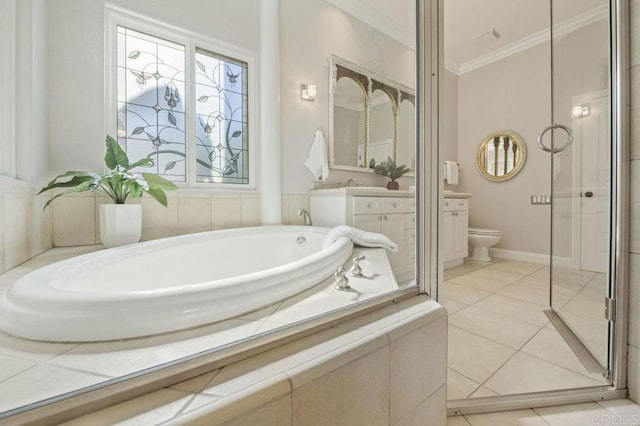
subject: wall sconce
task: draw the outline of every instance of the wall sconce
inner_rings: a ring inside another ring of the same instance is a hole
[[[588,104],[586,105],[578,105],[573,107],[572,110],[571,116],[574,118],[582,118],[587,116],[590,115],[590,108]]]
[[[314,101],[317,95],[317,87],[314,83],[311,83],[307,84],[301,84],[301,99],[310,101]]]

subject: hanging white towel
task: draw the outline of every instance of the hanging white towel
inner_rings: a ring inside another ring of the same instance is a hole
[[[333,227],[326,236],[323,241],[322,247],[325,248],[331,245],[339,238],[345,237],[351,239],[354,244],[366,247],[377,247],[384,248],[393,252],[398,252],[398,246],[386,236],[382,234],[370,232],[344,225]]]
[[[458,185],[458,166],[456,162],[452,161],[445,161],[445,179],[449,185]]]
[[[321,180],[326,181],[329,174],[329,167],[327,157],[326,143],[321,130],[316,130],[309,154],[304,164],[312,173],[316,180]]]

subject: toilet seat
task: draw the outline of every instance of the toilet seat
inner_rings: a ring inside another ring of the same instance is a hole
[[[468,234],[479,235],[484,235],[499,236],[501,235],[501,231],[497,230],[481,228],[471,228],[473,227],[468,228]]]

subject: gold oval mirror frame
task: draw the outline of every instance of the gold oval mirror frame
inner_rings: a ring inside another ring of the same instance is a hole
[[[523,167],[526,159],[526,146],[522,138],[516,133],[512,131],[502,131],[490,135],[483,140],[478,149],[477,156],[477,166],[482,175],[487,179],[493,181],[503,181],[511,179],[519,173]]]

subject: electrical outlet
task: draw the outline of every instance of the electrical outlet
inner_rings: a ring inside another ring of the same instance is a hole
[[[550,205],[551,203],[551,195],[532,195],[531,198],[531,204],[534,205]]]

